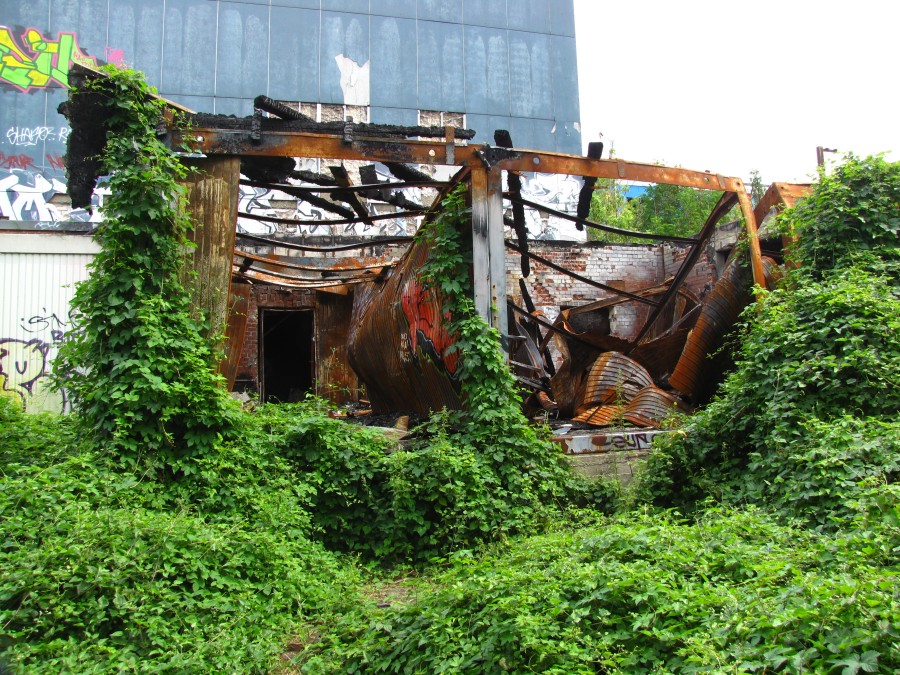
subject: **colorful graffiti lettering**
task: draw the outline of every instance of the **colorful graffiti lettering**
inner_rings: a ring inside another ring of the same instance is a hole
[[[46,154],[45,157],[46,161],[51,168],[61,170],[66,170],[65,158],[55,154]]]
[[[64,338],[68,322],[59,318],[56,314],[43,309],[41,313],[20,321],[20,328],[30,336],[24,339],[12,338],[0,338],[0,394],[5,392],[20,399],[26,412],[49,411],[60,413],[67,412],[68,403],[65,391],[54,389],[51,384],[50,372],[53,355]]]
[[[19,397],[26,411],[48,410],[63,413],[66,405],[64,392],[54,391],[50,385],[49,356],[51,345],[39,339],[23,340],[8,338],[0,340],[0,391],[9,392]]]
[[[7,142],[12,145],[30,147],[46,141],[58,141],[62,143],[66,142],[71,131],[70,127],[66,126],[55,127],[49,126],[19,127],[17,126],[8,129],[6,135]]]
[[[85,54],[78,45],[75,33],[59,32],[56,40],[45,38],[39,30],[32,28],[26,29],[21,36],[21,46],[17,41],[8,27],[0,25],[0,84],[10,85],[22,92],[56,86],[67,88],[71,63],[76,63],[97,68],[98,64],[96,59]]]

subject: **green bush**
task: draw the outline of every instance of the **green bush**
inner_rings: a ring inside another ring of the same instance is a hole
[[[810,197],[782,215],[783,227],[800,235],[795,254],[799,267],[790,273],[781,288],[765,295],[762,308],[750,307],[736,370],[728,377],[715,401],[688,422],[682,435],[663,441],[647,462],[637,493],[641,499],[687,511],[709,495],[733,503],[768,504],[787,517],[801,517],[808,523],[829,527],[854,514],[848,504],[861,496],[873,480],[883,484],[895,482],[898,475],[897,414],[900,410],[900,281],[900,246],[896,234],[900,193],[900,165],[889,165],[878,159],[850,160],[816,186]]]
[[[196,462],[190,480],[164,484],[156,481],[154,463],[146,463],[143,471],[124,470],[103,453],[84,451],[61,456],[36,447],[18,463],[5,466],[0,486],[0,521],[5,525],[0,550],[0,645],[8,647],[7,658],[25,672],[269,672],[289,637],[302,631],[302,622],[327,616],[353,600],[359,573],[312,540],[306,509],[308,488],[295,480],[290,463],[271,452],[267,426],[273,423],[272,415],[247,418],[241,445],[226,446]],[[30,416],[5,414],[6,430],[16,436],[33,424]]]
[[[758,512],[710,511],[690,524],[668,513],[637,514],[611,519],[591,528],[525,539],[500,554],[479,556],[466,551],[453,557],[452,566],[419,593],[416,601],[397,608],[370,608],[346,616],[329,639],[304,656],[302,672],[387,673],[516,673],[829,672],[891,672],[900,665],[900,604],[894,571],[871,564],[878,558],[850,539],[832,539],[778,524]]]

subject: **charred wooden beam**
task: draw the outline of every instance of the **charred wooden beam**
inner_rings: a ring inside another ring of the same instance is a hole
[[[253,242],[262,245],[304,251],[334,252],[363,249],[376,246],[411,243],[414,237],[391,237],[373,238],[365,242],[333,246],[318,246],[296,243],[282,240],[266,238],[248,234],[237,233],[236,238]]]
[[[272,99],[264,95],[259,95],[254,100],[254,106],[255,108],[271,114],[283,120],[294,120],[314,123],[314,120],[298,111],[289,107],[280,101]]]
[[[268,222],[299,226],[314,226],[347,225],[362,222],[361,219],[354,216],[349,218],[328,220],[314,219],[296,219],[268,216],[246,212],[239,212],[238,215],[243,218],[247,218],[263,222]],[[416,212],[408,212],[402,212],[373,215],[369,217],[371,221],[389,220],[420,217],[429,213],[428,211]]]
[[[520,249],[527,252],[528,248],[528,235],[524,207],[520,202],[512,202],[513,218],[513,228],[516,234]],[[507,184],[511,195],[516,197],[521,198],[522,181],[519,175],[513,171],[507,171]],[[513,147],[511,136],[507,130],[496,130],[494,136],[495,143],[500,147],[509,148]],[[522,255],[520,261],[522,275],[526,278],[530,276],[530,260],[527,255]]]
[[[510,194],[507,195],[511,202],[518,202],[544,213],[582,225],[614,234],[641,239],[692,244],[696,242],[696,238],[683,237],[633,231],[598,223],[577,217],[567,213]]]
[[[356,219],[356,214],[351,210],[340,206],[329,200],[317,196],[309,189],[280,183],[276,189],[296,197],[310,204],[349,219]],[[241,180],[241,184],[253,187],[258,187],[267,189],[271,189],[271,183],[251,180]]]
[[[583,185],[579,195],[577,210],[577,216],[580,220],[576,222],[576,227],[579,231],[583,231],[584,227],[584,222],[588,217],[593,195],[593,191],[597,178],[593,176],[583,176]],[[603,146],[603,142],[591,142],[588,146],[588,157],[592,159],[600,159],[602,154]]]

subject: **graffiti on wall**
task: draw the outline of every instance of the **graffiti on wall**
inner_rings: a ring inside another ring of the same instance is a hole
[[[10,220],[50,222],[54,223],[64,220],[80,222],[99,222],[101,218],[100,209],[106,196],[110,194],[108,187],[98,185],[92,196],[92,210],[76,209],[64,213],[51,202],[54,196],[66,193],[66,184],[54,177],[32,170],[0,166],[0,217]]]
[[[26,338],[0,338],[0,392],[17,397],[26,411],[48,411],[60,413],[67,412],[68,404],[64,390],[56,390],[51,387],[51,363],[57,348],[64,338],[68,322],[61,319],[45,309],[29,318],[21,320],[20,327]]]
[[[96,68],[98,64],[96,59],[85,54],[79,46],[75,33],[59,32],[55,40],[43,36],[40,30],[33,28],[25,29],[17,40],[11,29],[5,26],[0,26],[0,84],[10,86],[21,92],[27,92],[52,87],[68,87],[70,67],[73,62]]]
[[[66,126],[48,126],[40,125],[38,126],[24,127],[16,126],[10,127],[6,133],[6,140],[8,144],[19,147],[26,147],[35,146],[41,143],[49,141],[58,141],[62,143],[66,142],[71,131],[70,127]]]

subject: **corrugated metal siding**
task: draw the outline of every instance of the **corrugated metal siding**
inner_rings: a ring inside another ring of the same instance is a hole
[[[58,346],[69,327],[69,307],[75,283],[88,277],[86,266],[93,258],[92,254],[80,254],[0,252],[0,392],[19,397],[28,412],[44,410],[63,412],[67,409],[64,393],[50,391],[48,377]]]

